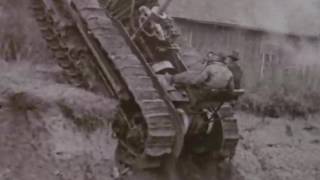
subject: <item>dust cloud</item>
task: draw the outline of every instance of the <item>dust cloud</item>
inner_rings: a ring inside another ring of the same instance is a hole
[[[274,0],[263,1],[261,0],[242,0],[238,1],[232,0],[239,7],[234,10],[236,13],[235,19],[241,24],[246,24],[262,28],[267,30],[271,30],[284,33],[319,35],[320,21],[316,20],[320,18],[320,13],[319,9],[320,5],[320,0],[280,0],[282,1]]]
[[[288,57],[284,57],[286,61],[289,61],[292,66],[308,66],[319,65],[319,59],[320,55],[319,51],[320,43],[318,38],[320,37],[320,15],[320,0],[287,0],[277,1],[273,0],[269,1],[256,1],[250,5],[248,0],[246,0],[248,7],[252,7],[253,11],[251,18],[242,17],[241,21],[253,21],[252,24],[255,24],[260,27],[276,32],[287,34],[297,35],[296,39],[285,39],[281,37],[272,39],[287,56]],[[308,39],[304,37],[309,36]]]

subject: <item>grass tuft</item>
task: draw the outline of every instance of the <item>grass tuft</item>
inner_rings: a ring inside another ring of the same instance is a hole
[[[275,117],[286,115],[290,115],[294,117],[306,117],[311,114],[318,113],[320,110],[320,94],[318,91],[320,88],[320,81],[319,77],[320,67],[315,65],[311,66],[304,66],[300,65],[291,69],[281,69],[276,73],[258,82],[251,82],[250,88],[248,89],[246,94],[240,99],[241,109],[268,116]]]

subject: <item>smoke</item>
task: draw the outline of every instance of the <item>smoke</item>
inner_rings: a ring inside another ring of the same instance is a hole
[[[232,23],[250,27],[254,27],[263,29],[285,33],[314,33],[319,34],[320,28],[320,10],[320,0],[226,0],[202,0],[198,1],[190,0],[173,0],[168,10],[169,14],[178,17],[187,18],[197,20],[212,22]],[[158,0],[163,4],[164,0]]]
[[[304,34],[320,34],[320,21],[318,21],[320,17],[320,13],[319,9],[320,1],[318,0],[270,0],[266,1],[260,0],[237,0],[236,4],[238,4],[238,9],[234,9],[237,12],[235,17],[230,17],[241,24],[250,26],[254,26],[273,31],[285,33]],[[229,0],[230,3],[236,0]]]
[[[235,12],[230,13],[231,17],[227,15],[226,17],[241,25],[265,30],[271,32],[296,35],[301,37],[305,36],[320,37],[320,0],[270,0],[266,1],[262,0],[229,0],[228,3],[234,3],[233,8]],[[320,55],[319,50],[320,44],[319,40],[312,40],[304,38],[298,38],[294,42],[282,36],[277,36],[271,35],[264,40],[276,45],[286,54],[286,58],[294,65],[304,65],[311,66],[309,65],[319,64],[319,59]],[[218,2],[219,0],[214,0]]]
[[[292,62],[295,63],[296,66],[313,66],[318,65],[320,64],[319,59],[320,55],[318,46],[313,46],[315,45],[308,43],[310,42],[302,41],[300,44],[301,49],[293,49],[297,51],[291,53],[296,56],[292,57]]]

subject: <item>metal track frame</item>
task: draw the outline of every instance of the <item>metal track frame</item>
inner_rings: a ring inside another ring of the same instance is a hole
[[[101,9],[99,3],[94,0],[89,1],[83,0],[72,1],[73,11],[78,13],[78,18],[76,14],[73,14],[75,20],[78,28],[83,28],[81,24],[85,21],[87,29],[95,40],[97,41],[108,57],[105,57],[104,60],[108,60],[117,69],[139,107],[146,122],[148,128],[147,133],[147,138],[145,144],[145,155],[153,157],[158,157],[167,154],[171,154],[176,140],[176,128],[174,124],[175,119],[173,117],[165,100],[161,95],[155,86],[155,82],[146,71],[145,67],[128,46],[122,35],[119,33],[119,29],[115,27],[111,19],[107,17],[103,9]],[[89,44],[88,34],[82,31],[82,35],[87,41]],[[103,58],[95,58],[99,60]]]
[[[145,67],[128,46],[122,35],[113,23],[111,19],[107,17],[104,11],[99,6],[98,2],[94,0],[88,1],[79,0],[75,1],[71,1],[69,12],[73,12],[72,17],[77,27],[94,57],[92,60],[100,67],[101,73],[104,77],[101,79],[107,79],[114,94],[119,95],[119,91],[123,90],[118,85],[122,80],[139,107],[146,122],[148,128],[147,137],[145,144],[145,155],[155,157],[173,153],[177,141],[176,136],[176,129],[180,129],[175,123],[175,110],[167,99],[163,99],[164,95],[159,92],[159,82],[155,82],[150,73],[151,71],[147,72]],[[117,69],[122,79],[114,79],[117,75],[109,73]],[[115,69],[112,69],[107,65],[113,65]],[[73,61],[67,61],[71,64]],[[178,151],[177,156],[180,155]]]

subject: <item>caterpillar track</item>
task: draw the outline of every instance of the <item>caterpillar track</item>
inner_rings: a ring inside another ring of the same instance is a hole
[[[41,1],[35,0],[31,0],[31,7],[34,16],[39,26],[44,39],[46,40],[48,48],[50,49],[53,54],[55,59],[57,60],[57,64],[62,68],[66,79],[67,79],[68,83],[74,86],[93,91],[102,93],[102,92],[106,93],[103,83],[101,83],[102,79],[97,74],[97,69],[95,65],[91,60],[94,59],[87,46],[85,42],[82,40],[81,35],[74,26],[69,25],[65,25],[65,27],[59,27],[58,23],[46,8],[45,2]]]
[[[32,0],[31,1],[31,7],[33,11],[33,14],[39,26],[44,39],[46,40],[48,48],[52,51],[54,56],[57,61],[59,66],[64,70],[65,77],[67,78],[69,83],[77,87],[86,88],[88,87],[88,84],[79,69],[75,67],[75,65],[68,56],[68,51],[67,47],[64,46],[63,43],[59,37],[55,28],[54,22],[51,16],[49,16],[42,1]]]
[[[170,103],[165,100],[158,90],[154,82],[155,80],[150,77],[150,72],[147,72],[145,67],[133,53],[110,19],[106,16],[104,11],[98,5],[95,1],[75,1],[74,3],[76,10],[80,10],[77,15],[86,24],[78,22],[77,26],[84,26],[77,28],[82,28],[82,35],[87,37],[87,43],[96,44],[105,52],[96,52],[96,59],[108,59],[109,63],[115,66],[121,77],[119,81],[123,81],[127,87],[122,86],[121,88],[127,88],[135,100],[140,109],[148,127],[148,138],[146,138],[144,153],[148,156],[155,157],[172,153],[176,137],[176,129],[170,108]],[[57,46],[62,44],[60,41],[59,36],[54,33],[55,29],[47,22],[50,22],[50,16],[45,16],[42,1],[33,0],[33,9],[37,17],[38,22],[50,48],[55,54],[60,66],[64,69],[70,79],[74,80],[74,85],[86,88],[88,83],[85,83],[84,78],[74,64],[76,63],[66,56],[67,52],[65,48]],[[113,94],[120,93],[120,86],[113,81]],[[105,62],[96,62],[97,64],[101,63],[100,66],[105,68]],[[90,36],[85,31],[91,31]],[[108,70],[100,69],[104,73]],[[56,44],[53,44],[53,39]]]
[[[141,12],[149,13],[148,9],[157,3],[156,1],[138,0],[133,2],[129,7],[127,1],[87,0],[31,0],[31,6],[44,38],[67,78],[69,84],[119,99],[121,106],[119,117],[113,124],[113,131],[119,141],[118,146],[119,161],[130,166],[137,166],[141,168],[159,166],[164,156],[172,156],[177,157],[181,155],[185,142],[184,137],[196,137],[203,132],[188,130],[186,121],[190,120],[198,126],[207,127],[209,122],[204,114],[193,116],[189,106],[192,93],[186,89],[175,89],[164,85],[162,70],[167,72],[168,68],[163,68],[164,59],[168,60],[175,68],[174,73],[185,71],[187,68],[180,59],[184,54],[180,54],[174,39],[177,35],[171,21],[167,19],[158,23],[149,22],[149,19],[142,21]],[[219,131],[209,133],[217,138],[218,149],[227,157],[233,156],[239,138],[236,120],[230,112],[230,107],[223,106],[219,113],[220,119],[214,125]],[[158,65],[161,67],[159,71],[155,70]],[[196,147],[198,142],[192,141]],[[206,143],[211,143],[210,138]]]

